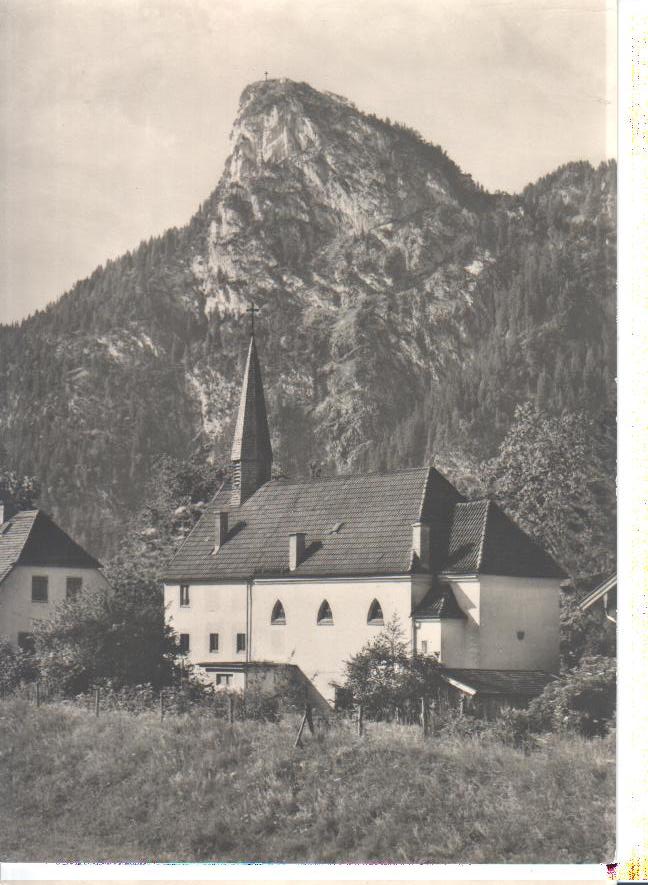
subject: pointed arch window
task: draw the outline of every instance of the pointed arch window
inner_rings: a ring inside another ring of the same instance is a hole
[[[380,626],[384,625],[384,620],[382,608],[378,600],[374,598],[369,608],[367,619],[367,623],[370,625]]]
[[[327,600],[325,599],[320,606],[317,617],[317,625],[333,625],[334,622],[331,608]]]
[[[271,624],[276,625],[286,625],[286,619],[285,610],[281,601],[277,600],[274,605],[271,615]]]

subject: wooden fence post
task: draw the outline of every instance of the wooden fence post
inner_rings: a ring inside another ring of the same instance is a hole
[[[160,720],[162,721],[164,718],[164,696],[162,688],[160,691],[159,700],[159,704]]]
[[[307,711],[305,711],[300,724],[294,745],[294,749],[302,746],[302,738],[303,732],[307,723],[308,715]]]
[[[36,690],[36,706],[39,707],[41,703],[40,681],[37,681],[35,686]]]
[[[364,714],[363,705],[359,704],[358,708],[357,729],[357,733],[359,737],[362,737],[364,733]]]
[[[234,697],[232,694],[228,694],[228,720],[230,725],[234,725]]]
[[[95,694],[95,716],[97,717],[99,716],[100,708],[100,689],[96,687]]]
[[[428,713],[425,698],[421,698],[421,714],[420,714],[423,737],[427,737],[428,733]]]
[[[306,703],[305,708],[305,714],[306,720],[310,730],[311,734],[315,734],[315,731],[312,714],[312,707],[310,703]]]

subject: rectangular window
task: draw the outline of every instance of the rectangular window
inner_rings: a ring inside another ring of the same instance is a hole
[[[66,577],[66,599],[73,599],[77,597],[81,590],[82,586],[82,577]]]
[[[190,646],[190,635],[187,633],[180,633],[179,638],[180,650],[185,653],[189,652]]]
[[[423,655],[427,655],[428,651],[428,645],[427,641],[421,641],[421,652]]]
[[[237,633],[236,642],[236,652],[244,652],[246,649],[246,633]]]
[[[219,648],[219,633],[209,633],[209,648],[210,652],[218,652]]]
[[[44,603],[48,602],[48,576],[32,576],[32,602]]]
[[[189,606],[189,584],[180,584],[180,606]]]
[[[226,674],[220,673],[216,675],[216,685],[219,686],[226,686],[226,687],[230,685],[233,678],[233,674]]]
[[[31,633],[23,632],[18,632],[18,645],[21,650],[25,652],[30,654],[35,651],[35,644],[33,635]]]

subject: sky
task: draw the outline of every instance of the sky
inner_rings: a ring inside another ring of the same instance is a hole
[[[229,135],[243,87],[264,76],[292,78],[348,97],[362,110],[405,123],[441,147],[487,189],[515,191],[565,162],[584,158],[596,163],[615,155],[615,0],[17,0],[0,0],[0,322],[13,322],[48,304],[101,264],[170,227],[183,225],[217,184],[229,149]]]

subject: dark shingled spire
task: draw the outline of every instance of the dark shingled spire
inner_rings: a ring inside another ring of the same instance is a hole
[[[262,379],[253,329],[252,330],[243,383],[243,387],[234,437],[231,456],[234,469],[233,489],[231,502],[235,507],[242,503],[271,478],[272,454]]]

